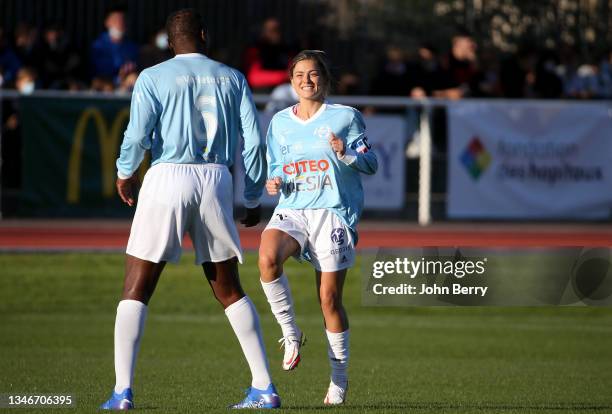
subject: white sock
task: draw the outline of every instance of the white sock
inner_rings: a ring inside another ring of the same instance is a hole
[[[348,380],[348,376],[347,372],[349,356],[349,330],[339,333],[334,333],[327,330],[326,331],[328,342],[328,354],[331,370],[331,379],[333,383],[341,387],[345,387]]]
[[[261,281],[262,288],[270,305],[271,310],[280,326],[283,334],[283,338],[291,338],[298,341],[301,333],[295,322],[295,315],[291,293],[286,275],[283,273],[279,278],[271,282],[267,282]]]
[[[114,338],[114,350],[116,381],[115,388],[115,392],[119,393],[127,388],[131,389],[134,369],[147,312],[147,307],[144,303],[134,300],[123,300],[118,303],[115,325]]]
[[[225,310],[226,315],[238,339],[252,374],[252,381],[251,386],[257,389],[267,389],[271,382],[259,321],[259,317],[253,304],[249,298],[246,296],[228,306]]]

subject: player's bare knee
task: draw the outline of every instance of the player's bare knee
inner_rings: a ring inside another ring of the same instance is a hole
[[[221,294],[215,293],[215,297],[220,304],[221,304],[224,309],[241,299],[245,296],[243,292],[235,290],[228,292],[224,292]]]
[[[211,283],[211,285],[215,299],[225,308],[245,296],[245,294],[240,284],[237,280],[224,280],[226,281],[215,283]]]
[[[134,300],[139,301],[147,305],[150,299],[150,294],[140,289],[134,288],[124,288],[122,295],[122,300]]]
[[[263,275],[269,276],[276,275],[278,272],[280,265],[279,261],[275,254],[272,254],[265,252],[260,251],[259,255],[258,264],[260,272]]]

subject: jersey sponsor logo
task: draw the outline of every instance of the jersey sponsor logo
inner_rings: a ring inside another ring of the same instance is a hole
[[[176,83],[178,86],[189,85],[209,85],[218,84],[218,85],[225,84],[229,84],[230,80],[229,76],[222,76],[218,77],[210,76],[191,76],[185,75],[183,76],[179,76],[175,78]]]
[[[334,228],[331,233],[331,238],[332,242],[333,242],[339,246],[345,243],[345,230],[342,228]]]
[[[281,145],[281,153],[282,155],[286,155],[290,154],[292,145]]]
[[[328,139],[332,131],[331,127],[328,125],[324,125],[317,127],[314,131],[314,135],[319,137],[321,139]]]
[[[329,175],[325,174],[323,175],[312,175],[307,177],[303,176],[297,177],[294,180],[285,182],[283,185],[283,191],[285,195],[287,195],[296,192],[312,191],[319,190],[325,190],[327,186],[331,189],[335,188]]]
[[[294,153],[301,153],[305,150],[302,143],[297,143],[295,144],[281,145],[280,147],[282,156],[283,155],[288,155],[293,152]]]
[[[329,161],[323,159],[319,160],[306,160],[298,161],[291,163],[283,165],[283,172],[288,175],[299,175],[308,172],[323,172],[329,170]]]
[[[359,153],[367,153],[371,148],[371,144],[368,143],[368,139],[365,135],[364,137],[358,140],[352,145],[352,149],[353,149]]]
[[[283,165],[283,172],[287,175],[293,178],[286,181],[283,188],[283,192],[287,195],[296,192],[323,190],[327,188],[333,189],[334,186],[330,176],[325,173],[330,167],[330,162],[325,159],[318,160],[302,160]],[[304,175],[307,173],[319,173],[317,174]]]

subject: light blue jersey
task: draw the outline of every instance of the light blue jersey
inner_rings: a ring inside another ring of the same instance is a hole
[[[118,175],[125,178],[131,176],[142,161],[146,150],[151,150],[151,164],[164,163],[189,164],[214,163],[231,167],[240,136],[244,137],[244,149],[242,153],[246,171],[244,196],[247,204],[255,202],[261,195],[265,181],[266,166],[265,161],[265,144],[259,130],[257,112],[244,76],[236,70],[197,53],[178,55],[171,59],[142,71],[137,80],[132,97],[129,123],[125,132],[120,155],[117,161]]]
[[[360,173],[374,174],[378,167],[376,155],[372,152],[365,133],[365,124],[359,111],[347,106],[332,104],[325,104],[308,120],[304,121],[296,116],[294,107],[287,108],[277,113],[271,121],[267,135],[268,178],[282,177],[283,185],[278,208],[301,209],[327,209],[335,212],[352,231],[356,236],[356,228],[363,206],[363,192]],[[330,132],[344,140],[347,150],[343,159],[339,159],[329,144]]]

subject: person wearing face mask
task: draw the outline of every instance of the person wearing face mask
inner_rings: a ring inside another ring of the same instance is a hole
[[[142,70],[160,63],[173,57],[172,53],[169,48],[168,41],[168,36],[165,29],[163,28],[155,33],[151,38],[149,43],[141,47],[139,57],[139,70]]]
[[[95,77],[109,77],[118,81],[121,74],[128,73],[134,70],[138,57],[138,48],[136,44],[126,39],[125,36],[127,26],[126,24],[125,11],[122,9],[112,9],[107,14],[105,20],[105,26],[107,30],[101,34],[94,42],[91,49],[91,57],[92,75]]]
[[[29,95],[33,93],[36,88],[36,79],[37,75],[34,69],[27,67],[22,67],[17,73],[15,87],[21,94],[25,95]]]
[[[0,145],[0,150],[3,156],[1,169],[2,183],[3,190],[15,190],[21,188],[21,172],[22,168],[20,155],[22,150],[21,131],[21,125],[19,115],[19,104],[20,100],[5,100],[1,102],[2,106],[1,132],[2,138]],[[27,67],[23,67],[17,71],[15,78],[15,87],[22,95],[28,95],[35,91],[36,73],[34,69]]]

